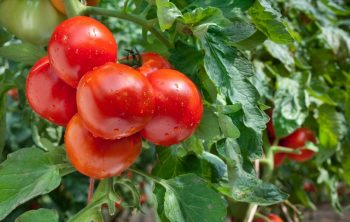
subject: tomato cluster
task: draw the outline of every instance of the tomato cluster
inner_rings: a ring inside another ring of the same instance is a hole
[[[291,160],[299,162],[304,162],[312,159],[315,154],[315,152],[305,147],[306,143],[309,142],[316,143],[315,137],[312,131],[307,128],[298,128],[293,132],[289,135],[278,140],[278,145],[281,146],[286,147],[294,149],[299,149],[301,154],[296,154],[276,153],[274,156],[274,164],[277,168],[282,164],[285,158],[286,157]],[[273,125],[272,118],[267,124],[267,133],[270,144],[273,144],[276,139],[275,131]],[[266,112],[271,117],[272,115],[272,111],[271,109]]]
[[[142,137],[157,145],[168,146],[181,142],[190,136],[198,126],[203,112],[203,106],[201,96],[194,83],[185,75],[171,68],[170,64],[166,59],[155,53],[141,53],[141,67],[134,68],[117,62],[117,51],[118,47],[113,35],[104,25],[89,17],[77,16],[62,22],[53,32],[48,47],[48,56],[41,59],[32,67],[28,76],[26,87],[26,94],[29,104],[37,114],[46,119],[59,125],[67,126],[65,134],[65,143],[68,157],[79,172],[94,178],[105,178],[119,174],[130,166],[137,158],[141,151],[141,141]]]

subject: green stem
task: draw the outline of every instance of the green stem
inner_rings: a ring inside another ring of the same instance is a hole
[[[160,184],[164,186],[166,186],[166,184],[161,180],[163,179],[157,178],[155,177],[146,173],[144,173],[144,172],[134,168],[129,168],[129,171],[133,172],[149,179],[154,181],[155,182]]]
[[[267,217],[257,212],[255,215],[256,217],[262,219],[266,222],[270,222],[271,220]]]
[[[273,152],[274,153],[282,153],[297,154],[301,154],[301,150],[299,149],[294,149],[286,147],[280,146],[271,146],[270,148]]]
[[[86,7],[85,7],[82,13],[82,14],[86,15],[88,14],[105,16],[114,17],[130,21],[141,26],[149,31],[156,37],[164,44],[169,48],[173,48],[173,44],[158,30],[150,24],[147,20],[140,16],[124,13],[126,12],[108,9],[89,6],[88,6]]]
[[[79,0],[64,0],[64,4],[66,12],[66,13],[68,16],[69,17],[73,17],[78,15],[82,15],[83,12],[86,6],[82,4]]]
[[[256,212],[258,205],[256,204],[249,204],[249,205],[246,216],[245,217],[244,222],[252,222],[254,218],[254,216],[256,213]]]

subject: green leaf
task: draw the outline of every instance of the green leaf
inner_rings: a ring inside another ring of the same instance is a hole
[[[156,0],[157,11],[157,15],[160,27],[162,31],[164,31],[172,27],[173,24],[177,18],[182,16],[182,14],[180,10],[176,7],[176,5],[170,2],[168,1],[170,0]]]
[[[6,96],[0,94],[0,153],[1,155],[5,146],[6,140],[6,105],[7,101],[6,100]]]
[[[292,71],[295,69],[295,62],[293,57],[290,51],[289,50],[288,46],[275,43],[269,40],[265,41],[264,45],[267,50],[271,55],[273,57],[277,59],[284,64],[285,68],[289,71],[291,72]]]
[[[223,16],[222,11],[217,8],[209,7],[204,9],[202,8],[197,8],[191,12],[188,12],[183,15],[182,20],[183,23],[192,26],[193,33],[196,37],[200,38],[206,33],[208,28],[210,25],[225,26],[226,26],[232,23],[229,20]]]
[[[25,64],[28,65],[32,65],[38,60],[47,54],[46,53],[42,48],[28,43],[23,43],[21,44],[14,44],[6,46],[0,47],[0,57]]]
[[[347,131],[346,125],[346,121],[343,114],[339,112],[337,112],[334,106],[327,105],[323,105],[318,108],[318,114],[317,121],[319,125],[319,145],[324,148],[335,149],[339,147],[340,145],[339,141],[343,139]]]
[[[249,8],[248,13],[251,17],[253,22],[261,32],[262,31],[268,38],[277,43],[284,44],[288,44],[293,42],[293,38],[289,32],[286,23],[282,20],[280,12],[276,11],[266,0],[256,0],[251,8]]]
[[[57,148],[49,152],[45,152],[37,148],[25,148],[8,155],[8,158],[0,166],[0,219],[4,219],[11,211],[21,204],[37,196],[48,193],[57,187],[61,181],[60,170],[71,168],[69,164],[65,162],[66,158],[64,149],[60,148]]]
[[[235,9],[246,10],[253,5],[254,0],[224,0],[226,1],[218,0],[205,0],[207,1],[199,0],[190,0],[191,4],[198,7],[202,7],[205,8],[210,6],[213,7],[218,8],[223,12],[226,17],[230,18],[236,14],[234,12],[237,10]]]
[[[15,220],[15,222],[57,222],[59,221],[59,217],[57,212],[55,210],[45,209],[41,209],[28,211],[24,213]]]
[[[258,106],[258,103],[260,96],[257,90],[249,80],[254,74],[252,63],[239,52],[236,48],[226,45],[227,40],[222,29],[212,26],[201,40],[203,47],[205,51],[204,64],[207,73],[209,77],[218,89],[234,104],[238,103],[242,105],[243,117],[241,118],[236,114],[236,119],[241,122],[242,122],[240,130],[243,137],[245,133],[249,133],[249,140],[258,141],[252,146],[244,148],[249,149],[248,155],[253,159],[261,156],[262,152],[261,145],[262,147],[261,132],[263,130],[268,119],[265,113],[260,110]]]
[[[277,89],[274,100],[275,102],[275,106],[273,112],[273,121],[276,134],[277,137],[281,137],[287,135],[291,133],[302,125],[308,115],[309,97],[306,88],[308,85],[310,76],[306,74],[297,73],[291,79],[282,77],[277,77]]]
[[[232,120],[229,116],[220,114],[218,119],[219,121],[219,125],[222,131],[225,136],[225,137],[229,137],[235,139],[240,137],[240,133],[239,129],[235,126]]]
[[[207,183],[199,177],[193,174],[186,174],[166,181],[162,181],[162,185],[166,190],[164,198],[164,209],[166,217],[173,222],[222,222],[226,221],[226,208],[223,200],[218,193],[211,189]]]
[[[202,52],[198,51],[195,47],[189,45],[181,41],[179,41],[175,43],[175,47],[174,48],[170,50],[170,55],[169,60],[175,69],[180,71],[185,74],[190,76],[191,78],[195,77],[199,67],[198,67],[204,56]],[[192,56],[187,56],[190,55]]]
[[[234,43],[239,42],[243,40],[247,39],[252,36],[257,31],[255,27],[251,24],[244,21],[235,21],[228,27],[226,27],[224,31],[226,35],[230,42]]]
[[[220,137],[220,130],[219,125],[218,118],[215,114],[210,108],[204,107],[204,112],[200,123],[196,131],[196,134],[198,137],[207,141],[214,141]]]
[[[334,53],[338,53],[343,52],[347,55],[349,55],[350,53],[350,36],[348,33],[341,29],[337,27],[331,26],[327,26],[325,27],[321,27],[322,35],[321,35],[327,44],[332,50]]]
[[[4,28],[0,26],[0,46],[1,46],[5,43],[11,39],[12,39],[12,35],[4,29]]]
[[[280,191],[277,187],[272,184],[264,182],[251,173],[246,171],[244,166],[245,164],[242,155],[241,149],[236,141],[232,139],[228,138],[228,139],[218,142],[217,149],[220,155],[225,159],[228,166],[228,172],[229,184],[223,183],[219,189],[221,193],[230,197],[237,201],[243,202],[254,203],[261,205],[269,205],[278,203],[286,199],[289,196],[285,193]]]

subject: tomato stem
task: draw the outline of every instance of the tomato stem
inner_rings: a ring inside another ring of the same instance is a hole
[[[68,16],[69,17],[73,17],[79,15],[81,15],[84,10],[85,7],[87,7],[80,2],[81,1],[75,0],[64,0],[64,4],[66,12]]]
[[[292,149],[287,147],[279,146],[271,146],[270,148],[273,152],[274,153],[280,153],[278,152],[293,154],[301,154],[301,149]]]
[[[255,214],[256,217],[261,219],[265,221],[266,222],[270,222],[271,220],[267,217],[257,212]]]
[[[87,203],[88,201],[88,205],[90,203],[94,192],[94,185],[95,181],[93,177],[92,179],[90,176],[89,181],[88,196]]]
[[[98,15],[105,16],[114,17],[130,21],[143,27],[149,31],[156,37],[164,44],[169,48],[173,48],[173,44],[158,30],[150,24],[148,20],[147,20],[141,16],[125,13],[125,12],[112,9],[108,9],[96,7],[88,6],[84,8],[82,14],[87,15]]]

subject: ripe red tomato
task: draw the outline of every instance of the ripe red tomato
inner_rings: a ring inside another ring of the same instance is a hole
[[[136,70],[126,65],[114,63],[107,63],[84,75],[79,84],[77,90],[77,99],[78,111],[86,125],[87,129],[95,135],[107,139],[117,139],[131,135],[141,130],[152,118],[154,111],[154,97],[152,87],[145,77]]]
[[[66,20],[56,27],[51,37],[48,47],[48,52],[51,64],[62,80],[73,87],[77,86],[80,79],[85,73],[93,69],[94,67],[102,65],[108,62],[115,62],[117,58],[117,45],[112,33],[101,23],[91,18],[82,16],[78,16]]]
[[[29,73],[26,83],[26,97],[29,104],[36,113],[42,117],[56,124],[65,126],[77,111],[76,104],[76,90],[68,85],[64,82],[57,76],[55,72],[50,66],[49,60],[47,56],[45,56],[37,62],[32,68]]]
[[[137,69],[144,75],[147,76],[151,73],[156,71],[160,69],[168,69],[172,68],[171,64],[163,57],[160,55],[156,53],[152,52],[146,52],[141,54],[142,64],[142,66]]]
[[[142,142],[140,134],[136,134],[119,140],[105,140],[94,136],[88,131],[79,115],[77,113],[71,120],[67,126],[65,134],[65,142],[67,154],[72,164],[80,173],[93,178],[98,179],[110,177],[118,175],[128,168],[135,162],[141,151]]]
[[[268,139],[271,145],[272,144],[273,144],[276,138],[276,136],[273,124],[272,118],[272,114],[273,110],[272,109],[268,109],[266,112],[270,118],[269,122],[267,124],[267,133]]]
[[[306,128],[299,128],[291,134],[286,137],[282,138],[279,142],[279,145],[295,149],[300,148],[305,146],[306,142],[310,141],[316,144],[316,140],[314,136],[312,131]],[[313,151],[306,149],[302,149],[300,154],[287,154],[286,156],[290,159],[294,160],[298,162],[303,162],[311,159],[315,154]]]
[[[189,137],[194,132],[198,125],[202,116],[203,110],[203,106],[201,96],[194,83],[185,75],[175,70],[167,69],[161,69],[148,75],[148,79],[153,87],[155,98],[155,111],[153,119],[149,122],[141,132],[142,132],[143,137],[155,144],[159,145],[168,146],[178,143]]]
[[[275,168],[280,167],[282,165],[285,158],[285,155],[287,154],[283,153],[275,153],[274,156],[274,164]]]
[[[278,215],[274,214],[270,214],[269,216],[268,214],[268,218],[272,221],[270,222],[283,222],[283,221]],[[257,219],[253,219],[255,220],[252,222],[266,222],[262,219],[261,218]]]
[[[18,89],[17,88],[14,88],[10,89],[7,93],[7,95],[11,97],[13,100],[17,101],[18,99]]]

